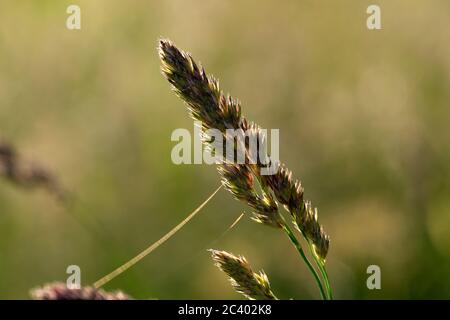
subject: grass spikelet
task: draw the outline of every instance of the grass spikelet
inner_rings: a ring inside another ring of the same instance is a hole
[[[318,210],[311,207],[311,202],[303,200],[304,190],[299,180],[292,179],[292,172],[283,165],[280,165],[274,175],[268,175],[261,177],[274,193],[277,199],[290,213],[294,221],[296,228],[300,230],[305,237],[314,247],[314,252],[320,260],[325,261],[328,252],[329,244],[329,237],[325,232],[323,228],[319,223],[318,218]]]
[[[222,182],[226,189],[232,193],[234,197],[247,203],[250,207],[254,209],[253,214],[253,220],[266,225],[277,228],[281,228],[284,223],[278,211],[278,207],[275,201],[270,195],[264,193],[261,197],[256,191],[254,185],[254,177],[248,165],[228,164],[219,165],[219,171],[222,177]]]
[[[211,250],[210,251],[216,266],[229,276],[231,284],[236,291],[242,294],[247,298],[251,300],[277,300],[271,289],[267,275],[262,271],[255,273],[245,258],[241,256],[236,256],[225,251]]]
[[[201,121],[206,128],[215,128],[223,131],[226,128],[235,128],[239,126],[240,122],[240,107],[239,102],[230,97],[225,97],[219,87],[219,83],[213,76],[207,76],[204,69],[194,61],[190,54],[179,50],[171,41],[161,39],[159,45],[159,55],[163,64],[162,71],[165,76],[172,85],[174,90],[187,104],[192,116],[196,120]]]

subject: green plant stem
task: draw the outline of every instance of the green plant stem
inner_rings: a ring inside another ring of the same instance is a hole
[[[312,244],[306,237],[302,231],[301,233],[302,235],[307,242],[309,247],[310,253],[313,257],[321,273],[322,277],[324,280],[325,286],[328,294],[328,298],[333,301],[333,295],[332,290],[329,279],[324,263],[322,263],[314,252],[313,249]]]
[[[284,224],[283,229],[295,247],[306,264],[308,268],[314,277],[316,281],[320,291],[321,297],[323,300],[327,300],[327,295],[326,295],[319,277],[316,271],[307,257],[304,252],[299,242],[292,231],[287,224]]]
[[[326,289],[328,293],[328,298],[331,300],[333,300],[332,288],[331,287],[326,269],[323,263],[316,257],[314,253],[312,253],[312,254],[317,265],[320,271],[325,283]]]
[[[329,299],[332,300],[333,300],[333,296],[332,289],[326,269],[325,265],[319,265],[319,267],[321,270],[323,276],[325,280],[326,285],[328,288]]]

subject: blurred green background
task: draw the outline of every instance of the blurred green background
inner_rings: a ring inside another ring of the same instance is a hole
[[[332,239],[327,264],[337,299],[450,298],[450,125],[450,2],[445,0],[377,0],[382,10],[382,31],[369,31],[366,27],[366,9],[373,1],[225,1],[221,0],[103,1],[11,1],[0,2],[0,138],[14,144],[22,155],[52,169],[64,185],[76,196],[70,213],[43,190],[28,191],[0,179],[0,299],[28,298],[28,289],[54,280],[66,281],[66,267],[72,263],[81,266],[83,284],[93,283],[155,241],[201,203],[220,183],[214,166],[172,164],[170,135],[175,128],[194,128],[182,102],[172,93],[161,73],[156,48],[159,36],[168,37],[203,63],[207,71],[220,79],[223,90],[242,100],[244,114],[265,128],[280,128],[280,157],[304,184],[306,198],[319,208],[320,220]],[[223,189],[191,224],[139,264],[108,284],[107,289],[120,288],[137,298],[180,299],[240,299],[223,275],[212,263],[206,249],[211,247],[245,255],[255,269],[265,269],[277,297],[307,299],[319,298],[312,278],[283,234],[252,222],[247,216],[232,232],[220,237],[239,214],[248,209]],[[373,263],[381,267],[383,289],[370,291],[366,286],[366,268]],[[66,9],[71,3],[81,6],[81,31],[66,30]]]

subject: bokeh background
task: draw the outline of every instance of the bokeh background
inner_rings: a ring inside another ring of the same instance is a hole
[[[244,114],[265,128],[280,128],[280,157],[304,184],[306,195],[319,209],[320,219],[331,239],[328,268],[337,299],[450,298],[450,136],[449,132],[450,106],[450,2],[443,0],[377,0],[382,10],[382,31],[369,31],[366,27],[366,9],[373,1],[230,1],[216,0],[120,1],[102,0],[90,1],[0,1],[0,138],[15,145],[22,156],[49,167],[76,197],[69,211],[45,191],[21,189],[5,180],[0,180],[0,299],[28,298],[29,289],[47,282],[66,279],[66,266],[73,264],[81,266],[83,284],[92,283],[151,244],[198,206],[220,183],[215,167],[206,165],[174,165],[171,161],[171,132],[177,128],[194,129],[183,104],[172,92],[160,73],[156,49],[158,37],[167,37],[188,51],[221,81],[222,88],[242,101]],[[206,249],[211,247],[245,255],[255,269],[264,269],[269,276],[275,293],[281,298],[318,299],[316,285],[284,235],[244,218],[232,232],[221,234],[246,207],[223,189],[187,227],[139,264],[107,285],[107,289],[121,288],[138,299],[240,299],[219,270],[212,263]],[[81,31],[66,30],[66,9],[71,3],[81,6]],[[382,290],[367,290],[367,267],[373,263],[382,267]]]

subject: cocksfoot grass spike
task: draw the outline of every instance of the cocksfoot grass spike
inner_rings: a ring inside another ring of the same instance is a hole
[[[292,178],[292,172],[283,165],[269,157],[260,159],[258,151],[256,157],[245,140],[237,141],[227,133],[227,129],[242,130],[262,143],[258,143],[258,149],[262,147],[266,139],[264,132],[258,125],[246,119],[242,114],[240,102],[229,95],[225,95],[221,90],[217,79],[206,73],[202,66],[195,61],[190,54],[179,49],[170,40],[160,39],[158,49],[162,65],[162,72],[171,85],[176,94],[186,103],[193,119],[202,123],[203,141],[207,148],[213,149],[213,143],[211,137],[207,134],[209,128],[219,130],[227,146],[232,145],[234,150],[226,150],[226,155],[218,165],[218,171],[222,178],[222,184],[235,198],[245,203],[253,209],[253,219],[257,222],[283,231],[294,245],[317,283],[322,299],[332,299],[332,292],[325,266],[330,240],[323,227],[318,220],[318,211],[312,207],[311,203],[304,199],[304,190],[300,182]],[[317,271],[309,260],[292,230],[279,210],[280,204],[290,214],[293,225],[305,240],[316,265],[322,277],[320,278]],[[245,152],[245,163],[236,163],[235,156],[241,147]],[[276,167],[274,173],[269,175],[262,175],[262,169],[268,165]]]

